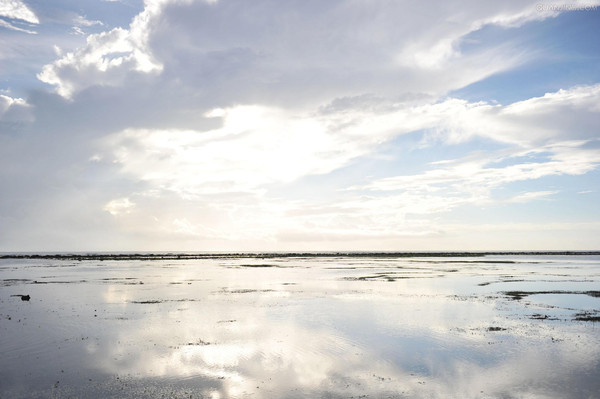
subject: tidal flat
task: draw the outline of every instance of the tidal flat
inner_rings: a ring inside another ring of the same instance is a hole
[[[0,259],[0,398],[464,398],[600,398],[600,254],[516,253],[461,254],[280,254],[180,255],[6,256]]]

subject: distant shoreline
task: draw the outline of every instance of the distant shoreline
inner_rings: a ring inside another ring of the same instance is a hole
[[[416,252],[371,252],[333,251],[331,252],[253,252],[191,253],[187,252],[177,253],[166,252],[162,253],[141,253],[137,252],[127,253],[26,253],[5,253],[0,255],[0,259],[42,259],[65,260],[76,260],[80,261],[87,260],[177,260],[253,258],[291,258],[350,257],[402,258],[417,257],[480,257],[494,255],[561,256],[567,256],[600,255],[600,251],[477,251],[434,251],[428,252],[424,251]]]

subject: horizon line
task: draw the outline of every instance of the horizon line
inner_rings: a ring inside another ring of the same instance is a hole
[[[0,259],[41,259],[74,260],[133,260],[137,259],[174,260],[179,259],[184,260],[246,257],[251,258],[328,257],[459,257],[495,255],[531,255],[536,256],[551,255],[555,256],[586,255],[600,255],[600,250],[504,250],[492,251],[488,250],[474,251],[446,251],[432,250],[430,251],[161,251],[157,252],[149,251],[80,251],[34,252],[28,251],[0,252]]]

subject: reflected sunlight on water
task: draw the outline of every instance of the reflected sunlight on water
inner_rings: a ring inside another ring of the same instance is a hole
[[[149,396],[227,398],[270,398],[323,397],[462,398],[528,397],[567,398],[594,397],[600,390],[600,331],[593,320],[600,314],[600,299],[595,295],[600,277],[600,256],[549,256],[499,255],[482,257],[409,258],[403,257],[311,257],[139,260],[2,259],[0,265],[0,339],[1,349],[0,397],[130,397]],[[30,294],[30,301],[22,301],[16,294]]]

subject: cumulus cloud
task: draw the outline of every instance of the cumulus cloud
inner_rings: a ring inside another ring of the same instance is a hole
[[[6,126],[7,124],[20,125],[34,121],[33,120],[33,114],[30,106],[23,98],[12,98],[12,97],[0,94],[0,125]]]
[[[134,18],[128,29],[118,28],[88,36],[84,47],[69,53],[53,63],[45,65],[38,77],[41,81],[56,86],[57,93],[69,99],[73,93],[87,87],[95,85],[121,85],[131,72],[146,73],[160,71],[163,67],[154,60],[147,42],[147,21],[160,10],[160,1],[149,2],[144,11]],[[79,26],[90,26],[101,21],[90,21],[81,18],[76,20]]]

